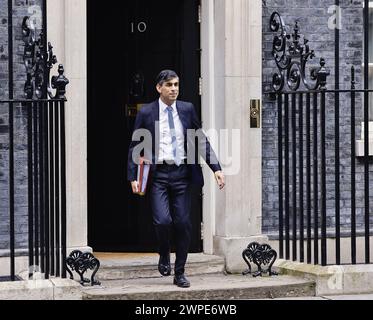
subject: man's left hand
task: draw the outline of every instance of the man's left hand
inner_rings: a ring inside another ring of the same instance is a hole
[[[215,177],[220,190],[222,190],[225,186],[225,177],[223,172],[222,171],[218,171],[216,172],[215,173]]]

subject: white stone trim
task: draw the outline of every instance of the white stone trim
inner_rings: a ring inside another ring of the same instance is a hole
[[[48,0],[47,6],[48,32],[48,39],[52,44],[59,63],[65,64],[65,74],[70,81],[67,89],[66,120],[66,157],[67,209],[67,247],[87,247],[87,228],[88,224],[87,203],[87,75],[86,16],[86,0]]]
[[[262,130],[250,128],[250,99],[261,99],[262,95],[262,0],[215,0],[214,14],[215,22],[214,27],[215,49],[214,66],[215,102],[214,106],[215,112],[218,116],[215,120],[215,128],[233,130],[239,129],[241,140],[240,170],[238,174],[227,176],[227,186],[221,194],[218,190],[215,198],[216,228],[214,239],[214,254],[225,255],[227,271],[233,272],[242,268],[241,253],[253,239],[260,239],[263,243],[267,238],[262,233]]]
[[[214,52],[214,37],[212,36],[214,33],[214,0],[202,0],[201,40],[202,46],[202,59],[201,63],[202,71],[202,119],[204,129],[214,128],[216,127],[215,118],[215,86],[214,79],[215,75]],[[206,166],[204,166],[205,187],[203,191],[204,195],[203,200],[203,252],[207,254],[213,254],[213,237],[215,234],[215,210],[216,196],[215,181],[210,169]]]

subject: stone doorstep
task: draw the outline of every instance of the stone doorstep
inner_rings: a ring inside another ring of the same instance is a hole
[[[158,264],[159,254],[135,254],[121,257],[121,255],[99,254],[94,255],[99,259],[101,264],[101,268],[106,267],[139,266],[153,266]],[[212,263],[210,262],[223,263],[224,265],[224,258],[219,256],[200,253],[194,254],[188,254],[187,266],[195,263]],[[175,254],[171,252],[171,262],[175,260]]]
[[[212,274],[207,275],[188,276],[192,286],[186,290],[173,285],[173,277],[125,280],[121,281],[104,281],[100,287],[95,287],[91,288],[85,287],[83,290],[83,300],[220,300],[222,299],[227,300],[258,299],[288,297],[304,297],[315,296],[315,282],[291,276],[281,276],[252,278],[252,276]]]
[[[103,256],[102,258],[98,255],[101,265],[97,275],[97,280],[123,280],[141,278],[152,278],[161,277],[158,271],[158,255],[146,255],[134,256],[126,258],[115,257],[113,258]],[[224,270],[224,258],[217,256],[201,254],[190,254],[186,266],[187,274],[192,275],[207,274],[222,273]],[[172,267],[175,260],[175,254],[171,254],[171,261]]]
[[[356,294],[373,293],[373,265],[360,265],[322,266],[310,265],[302,263],[283,260],[277,260],[274,265],[282,274],[291,275],[314,281],[316,285],[316,295],[321,296],[328,295],[326,296]]]
[[[81,300],[82,296],[82,288],[80,284],[74,280],[66,279],[55,278],[47,280],[27,280],[12,282],[0,282],[0,300]]]

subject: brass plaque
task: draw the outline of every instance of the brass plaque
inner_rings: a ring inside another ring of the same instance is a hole
[[[261,100],[259,99],[254,99],[250,101],[250,127],[253,128],[260,128],[261,126]]]
[[[136,117],[138,112],[139,112],[144,104],[126,104],[125,107],[126,113],[126,117]]]

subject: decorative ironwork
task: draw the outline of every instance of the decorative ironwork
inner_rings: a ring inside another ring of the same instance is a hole
[[[253,242],[248,245],[248,247],[243,251],[242,256],[244,260],[250,268],[242,273],[244,275],[251,274],[255,277],[261,276],[264,274],[268,273],[270,276],[277,275],[279,274],[271,270],[274,263],[277,258],[277,252],[273,249],[272,249],[270,245],[266,244],[260,244],[256,242]],[[252,261],[258,268],[257,272],[252,273],[252,267],[250,263]],[[267,265],[269,267],[263,270],[262,265]]]
[[[294,32],[291,36],[287,32],[285,23],[278,11],[271,14],[270,23],[270,28],[272,32],[279,32],[280,34],[275,36],[273,42],[273,48],[272,52],[279,71],[273,75],[272,84],[274,90],[278,92],[282,91],[286,84],[291,91],[297,91],[300,87],[302,83],[309,90],[326,90],[327,78],[331,74],[325,67],[325,58],[320,58],[320,67],[307,67],[308,62],[312,60],[316,56],[314,50],[310,50],[309,44],[309,40],[300,34],[300,30],[297,22],[295,23]],[[303,37],[303,44],[300,42]],[[309,69],[309,76],[306,74]]]
[[[66,260],[67,271],[70,275],[70,279],[74,279],[72,271],[75,271],[80,277],[80,284],[83,285],[90,282],[92,286],[101,284],[99,281],[95,280],[95,276],[100,266],[99,259],[95,258],[93,254],[89,252],[84,253],[78,250],[74,250],[69,256]],[[91,279],[84,278],[83,274],[89,270],[93,270],[92,276],[91,274]]]
[[[26,99],[31,99],[35,96],[39,99],[47,98],[47,94],[52,99],[65,99],[66,87],[69,81],[64,75],[64,69],[62,64],[59,65],[58,70],[59,75],[51,77],[53,78],[49,82],[51,69],[57,63],[57,59],[53,52],[53,46],[48,41],[48,48],[45,48],[45,35],[41,32],[38,39],[36,39],[36,29],[30,23],[30,17],[25,16],[22,23],[22,28],[23,40],[25,44],[24,53],[24,63],[26,68],[27,76],[26,82],[24,87],[24,91]],[[52,89],[57,89],[54,95]]]

